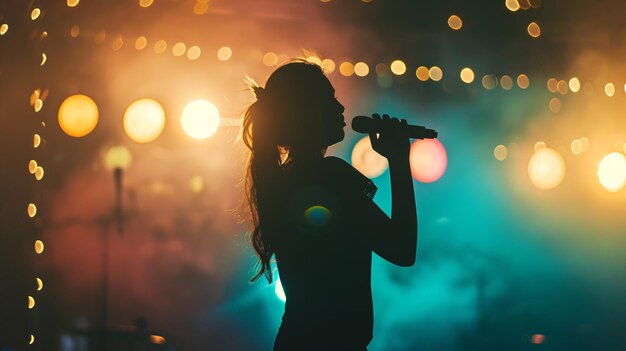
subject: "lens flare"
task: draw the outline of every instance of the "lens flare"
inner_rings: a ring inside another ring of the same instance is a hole
[[[309,224],[317,227],[326,225],[330,220],[331,216],[331,212],[325,207],[320,205],[315,205],[317,206],[312,206],[306,209],[304,213],[305,218]]]
[[[605,156],[600,163],[597,174],[601,185],[609,192],[616,192],[622,189],[626,182],[626,159],[622,153],[614,152]]]
[[[425,139],[421,140],[416,140],[412,143],[410,151],[410,164],[412,175],[416,180],[425,183],[431,183],[441,178],[441,177],[445,172],[447,165],[447,154],[443,145],[436,139]]]
[[[352,165],[361,173],[370,178],[376,178],[385,172],[388,167],[388,163],[387,159],[375,151],[373,150],[369,136],[366,136],[357,142],[352,151],[351,160]]]
[[[565,172],[565,165],[562,156],[555,150],[545,147],[538,149],[531,158],[528,165],[528,174],[533,185],[540,189],[545,190],[551,189],[557,187],[563,180]]]
[[[157,101],[148,98],[144,98],[136,101],[129,105],[124,114],[124,118],[123,123],[126,134],[134,141],[141,143],[147,143],[156,139],[163,132],[165,121],[165,114],[163,109]]]
[[[184,132],[193,139],[206,139],[215,134],[220,124],[220,116],[217,107],[211,102],[204,100],[197,100],[189,103],[184,109],[181,118],[181,122]]]

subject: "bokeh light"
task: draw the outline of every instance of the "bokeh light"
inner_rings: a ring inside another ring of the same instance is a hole
[[[276,53],[272,52],[269,52],[265,53],[262,59],[264,65],[269,66],[275,66],[278,62],[278,56]]]
[[[449,17],[448,22],[449,27],[454,30],[460,30],[462,26],[462,21],[460,17],[456,15],[453,15]]]
[[[427,67],[423,66],[419,66],[416,70],[416,77],[421,81],[427,81],[429,78],[429,70]]]
[[[555,97],[550,100],[549,105],[550,110],[554,113],[557,113],[561,111],[561,101],[560,99]]]
[[[354,66],[351,62],[345,61],[340,64],[339,70],[342,75],[346,77],[352,76],[354,73]]]
[[[70,30],[70,36],[73,38],[77,38],[80,33],[80,27],[77,25],[73,25]]]
[[[62,130],[68,135],[74,137],[82,137],[87,135],[95,129],[99,119],[99,113],[97,105],[89,96],[78,94],[66,98],[61,105],[58,112],[58,122]]]
[[[357,76],[362,77],[364,77],[368,75],[369,73],[369,68],[367,64],[363,62],[359,62],[354,65],[354,72]]]
[[[557,90],[559,94],[564,95],[569,91],[569,83],[564,80],[559,80],[557,84],[557,86],[556,90]]]
[[[39,166],[37,166],[34,173],[35,177],[35,179],[39,181],[39,180],[43,179],[44,175],[44,171],[43,167]]]
[[[111,47],[113,51],[117,51],[121,49],[122,48],[124,43],[123,39],[121,35],[118,35],[113,41],[111,45]]]
[[[187,56],[189,60],[195,60],[199,58],[201,54],[201,49],[197,46],[193,46],[189,48],[187,52]]]
[[[35,204],[31,203],[29,203],[27,207],[27,213],[30,218],[32,218],[36,215],[37,211],[37,208]]]
[[[37,276],[36,280],[37,286],[37,291],[41,291],[43,288],[43,281],[39,278]]]
[[[34,134],[33,137],[33,148],[38,148],[40,146],[41,142],[41,138],[39,134]]]
[[[399,60],[395,60],[391,63],[390,68],[393,74],[397,75],[401,75],[405,74],[406,70],[406,65],[403,61]]]
[[[9,28],[8,24],[4,23],[0,25],[0,35],[4,35],[8,30]]]
[[[570,148],[573,154],[578,155],[582,153],[583,147],[582,141],[580,139],[576,139],[572,141],[570,145]]]
[[[615,93],[615,86],[612,84],[614,83],[607,83],[605,86],[605,92],[608,97],[612,97]]]
[[[147,38],[144,36],[139,36],[135,41],[135,49],[139,50],[143,50],[147,45]]]
[[[507,90],[511,90],[513,86],[513,82],[511,77],[507,75],[503,75],[500,80],[500,84],[503,89]]]
[[[443,72],[440,67],[436,66],[432,66],[429,70],[429,76],[431,80],[436,81],[440,81],[443,77]]]
[[[461,79],[463,82],[468,84],[473,82],[475,77],[474,73],[471,68],[467,67],[466,67],[461,70],[460,75]]]
[[[518,0],[506,0],[505,3],[506,8],[513,12],[517,11],[521,8],[520,7]]]
[[[541,34],[541,29],[539,25],[535,22],[532,22],[528,25],[527,30],[528,32],[531,37],[536,38],[540,36]]]
[[[158,40],[154,45],[153,49],[155,53],[160,54],[166,51],[167,47],[167,45],[166,41],[161,39],[162,40]]]
[[[597,173],[600,184],[609,192],[616,192],[622,189],[626,182],[626,159],[622,153],[614,152],[604,157],[599,164]]]
[[[551,189],[557,187],[563,180],[565,173],[565,164],[563,158],[556,150],[547,147],[543,147],[536,151],[529,161],[528,168],[528,173],[531,181],[534,186],[540,189],[545,190]]]
[[[424,183],[430,183],[436,181],[442,177],[447,167],[447,154],[445,148],[438,139],[422,139],[420,140],[416,140],[411,144],[410,155],[410,164],[412,176],[417,180]]]
[[[193,10],[194,14],[198,15],[202,15],[208,12],[209,7],[208,2],[196,2],[196,4],[194,4]]]
[[[517,83],[518,87],[522,89],[526,89],[528,88],[530,83],[529,80],[528,76],[525,74],[519,74],[517,78]]]
[[[43,241],[39,240],[36,240],[35,243],[34,247],[36,254],[40,254],[43,253],[44,249],[44,245]]]
[[[548,90],[552,93],[556,93],[557,91],[558,80],[555,78],[549,78],[547,82],[547,86]]]
[[[184,109],[181,118],[181,123],[185,133],[192,138],[197,139],[206,139],[214,134],[217,130],[220,124],[220,116],[217,107],[211,102],[204,100],[191,101]]]
[[[29,173],[34,174],[36,169],[38,165],[36,161],[34,160],[30,160],[28,165]]]
[[[575,93],[579,91],[581,86],[579,79],[576,77],[574,77],[570,79],[568,85],[570,90]]]
[[[331,73],[335,71],[336,66],[335,62],[331,59],[325,59],[323,60],[322,61],[321,66],[325,73]]]
[[[351,158],[351,163],[356,169],[369,178],[376,178],[385,172],[388,167],[388,162],[386,158],[374,150],[373,150],[369,136],[365,136],[356,143],[352,151]]]
[[[151,6],[153,2],[153,0],[139,0],[139,6],[145,8]]]
[[[508,155],[508,150],[506,146],[501,144],[502,145],[497,145],[494,149],[493,153],[495,158],[500,161],[502,161],[506,159]]]
[[[217,53],[217,58],[221,61],[225,61],[229,60],[232,56],[232,50],[230,47],[226,46],[224,46],[219,49]]]
[[[105,167],[109,170],[114,170],[118,168],[124,169],[128,168],[132,161],[132,156],[129,150],[125,146],[119,145],[108,148],[106,152],[104,159]]]
[[[163,109],[157,101],[148,98],[144,98],[136,101],[129,105],[124,114],[124,119],[123,123],[126,134],[133,140],[139,143],[147,143],[156,139],[163,131],[165,120],[165,114]]]
[[[186,45],[184,43],[180,42],[177,42],[172,48],[172,54],[177,57],[181,56],[185,53],[186,49]]]
[[[482,84],[485,89],[490,90],[494,89],[496,87],[497,83],[497,78],[493,75],[488,74],[488,75],[483,76],[482,80]]]
[[[80,0],[67,0],[67,6],[70,7],[74,7],[78,5]]]
[[[545,142],[541,141],[539,141],[535,143],[534,148],[535,152],[539,152],[538,151],[543,149],[547,147]]]
[[[31,18],[32,20],[36,20],[40,15],[41,14],[41,10],[38,8],[34,8],[31,13]]]
[[[33,309],[35,306],[35,300],[32,296],[28,296],[28,309]]]

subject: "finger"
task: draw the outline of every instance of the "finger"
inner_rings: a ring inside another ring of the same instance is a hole
[[[369,134],[371,144],[373,149],[375,149],[378,147],[379,143],[379,141],[375,132],[374,131],[370,131]]]

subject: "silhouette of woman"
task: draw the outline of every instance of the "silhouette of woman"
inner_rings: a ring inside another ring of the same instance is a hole
[[[265,87],[252,86],[257,99],[246,111],[243,123],[243,140],[250,150],[245,181],[247,199],[251,214],[251,243],[258,256],[258,270],[250,282],[264,276],[272,283],[271,259],[274,254],[286,299],[285,310],[273,350],[366,350],[373,336],[373,310],[371,292],[371,251],[392,263],[402,266],[412,266],[415,260],[417,240],[417,218],[412,179],[409,166],[409,139],[405,121],[375,114],[372,119],[379,127],[380,134],[370,133],[373,148],[389,160],[392,191],[392,215],[391,219],[372,201],[376,188],[373,182],[344,161],[335,157],[324,157],[327,147],[344,139],[344,106],[336,99],[334,89],[320,66],[303,61],[294,61],[279,67],[269,78]]]

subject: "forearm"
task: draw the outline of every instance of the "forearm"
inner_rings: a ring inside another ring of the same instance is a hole
[[[396,240],[403,253],[411,263],[414,261],[417,242],[417,215],[413,183],[408,156],[407,158],[389,159],[391,184],[392,192],[392,214],[391,218],[395,229]]]

